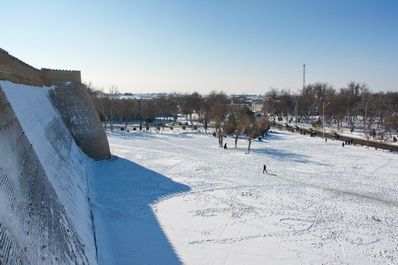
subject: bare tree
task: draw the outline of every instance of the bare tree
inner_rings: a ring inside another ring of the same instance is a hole
[[[202,96],[198,93],[197,92],[193,92],[188,98],[189,103],[192,107],[192,109],[195,113],[199,113],[201,106],[201,104],[203,100]],[[192,119],[192,112],[190,115],[190,120],[191,124],[193,124]]]
[[[247,129],[248,143],[248,148],[247,153],[250,153],[251,148],[252,140],[262,135],[268,130],[270,125],[268,119],[264,114],[261,119],[257,120],[256,120],[252,123],[251,123]]]
[[[204,124],[205,133],[207,133],[208,125],[208,124],[210,120],[210,106],[208,101],[207,98],[206,99],[201,101],[199,112],[199,121]]]
[[[156,100],[142,100],[141,103],[141,114],[147,125],[153,121],[156,117],[159,112],[158,110],[158,106],[155,101]]]
[[[110,122],[111,131],[113,132],[114,114],[114,109],[116,104],[115,104],[118,99],[119,93],[117,86],[112,86],[109,90],[108,99],[109,97],[108,108],[109,113],[108,115]]]
[[[168,96],[161,96],[157,101],[157,110],[162,117],[163,117],[163,121],[162,126],[164,130],[166,119],[166,118],[171,116],[176,113],[177,113],[177,107],[176,100],[172,98],[174,97]]]
[[[255,118],[254,117],[253,113],[246,107],[243,108],[243,109],[239,111],[237,121],[237,125],[235,133],[235,148],[237,148],[238,138],[239,140],[240,135],[244,133],[250,126],[254,121]]]
[[[390,136],[392,136],[392,131],[393,131],[398,134],[398,92],[390,92],[385,95],[384,100],[386,102],[387,102],[386,108],[386,112],[384,122],[384,126],[387,131],[388,131]]]
[[[202,105],[202,101],[203,99],[202,97],[199,93],[195,92],[191,93],[193,94],[188,94],[180,95],[179,98],[179,102],[180,108],[183,114],[187,115],[187,120],[189,120],[192,126],[193,122],[192,119],[192,115],[194,112],[199,113]]]
[[[129,99],[123,99],[118,102],[118,106],[119,104],[122,119],[125,121],[125,125],[124,127],[127,131],[127,127],[129,122],[133,115],[134,109],[134,104],[133,100]]]

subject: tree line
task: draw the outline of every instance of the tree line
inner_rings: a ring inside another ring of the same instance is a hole
[[[215,135],[219,140],[220,147],[226,135],[234,135],[236,147],[240,136],[245,136],[249,141],[248,152],[252,140],[263,135],[269,130],[271,121],[291,121],[321,126],[324,122],[335,126],[339,131],[343,126],[347,127],[352,131],[360,129],[368,136],[376,136],[376,130],[392,133],[396,133],[398,129],[398,92],[372,92],[366,84],[351,82],[339,89],[335,89],[332,85],[322,82],[317,82],[306,86],[299,91],[294,93],[289,90],[283,90],[272,89],[263,96],[262,113],[255,113],[249,108],[249,104],[233,104],[232,100],[223,92],[214,91],[205,96],[196,92],[192,93],[180,94],[175,93],[165,94],[155,98],[136,98],[122,97],[117,88],[113,87],[106,93],[89,85],[87,87],[99,116],[102,122],[113,130],[113,121],[121,121],[125,123],[125,129],[132,120],[148,124],[152,123],[156,118],[162,117],[163,121],[172,120],[176,120],[178,114],[184,114],[192,126],[193,122],[192,115],[196,114],[199,122],[207,132],[210,124],[214,129]],[[158,126],[166,126],[164,121]]]
[[[398,92],[371,92],[366,84],[351,82],[344,87],[337,90],[328,83],[317,82],[319,83],[310,84],[305,87],[298,93],[292,93],[288,90],[272,90],[265,95],[263,110],[275,119],[293,121],[305,123],[310,123],[314,125],[321,125],[323,116],[326,123],[334,125],[339,131],[343,125],[347,126],[352,132],[357,129],[361,129],[368,136],[375,136],[377,130],[384,131],[390,134],[398,132]]]
[[[218,92],[214,91],[205,96],[201,95],[197,92],[182,94],[168,94],[153,98],[125,98],[120,95],[117,88],[112,86],[107,93],[94,87],[87,85],[88,90],[101,121],[113,130],[113,121],[123,121],[126,129],[130,121],[140,121],[140,129],[143,123],[147,126],[158,118],[162,118],[162,123],[155,125],[158,127],[164,127],[167,120],[176,120],[178,114],[182,114],[186,116],[191,125],[193,125],[193,113],[198,116],[198,122],[202,124],[206,133],[210,125],[214,128],[214,135],[218,138],[220,147],[223,147],[223,140],[226,135],[235,135],[235,146],[236,148],[239,137],[243,135],[247,136],[248,142],[248,151],[249,153],[252,140],[264,134],[269,128],[268,116],[260,114],[256,116],[248,107],[243,105],[239,106],[233,105],[227,95],[223,92]]]

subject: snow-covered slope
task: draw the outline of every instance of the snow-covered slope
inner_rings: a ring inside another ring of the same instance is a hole
[[[68,130],[64,125],[59,115],[52,105],[48,96],[48,88],[36,87],[16,84],[6,81],[0,81],[0,85],[3,89],[12,109],[16,115],[17,121],[21,128],[21,132],[19,136],[23,134],[32,154],[36,158],[35,162],[26,162],[28,167],[36,167],[43,171],[35,176],[40,175],[40,181],[48,183],[34,191],[34,196],[42,196],[42,204],[46,206],[51,215],[56,214],[58,219],[45,219],[37,217],[38,224],[33,224],[36,228],[40,226],[48,233],[47,238],[48,242],[41,242],[40,237],[34,246],[38,245],[38,249],[33,250],[39,254],[47,249],[48,257],[44,257],[40,262],[30,261],[34,264],[96,264],[96,255],[93,230],[91,221],[87,182],[87,172],[86,167],[88,158],[78,148]],[[2,169],[15,165],[14,177],[20,177],[22,173],[18,169],[23,161],[10,158],[6,160],[7,150],[2,150]],[[7,220],[2,220],[2,227],[10,233],[14,233],[10,227],[15,217],[12,213]],[[24,201],[20,201],[18,205],[22,207],[29,207],[29,198]],[[2,148],[9,148],[9,152],[13,152],[13,146],[7,147],[7,138],[3,143]],[[59,245],[57,252],[51,251],[52,245]],[[24,211],[17,211],[15,215],[24,215]],[[62,261],[58,259],[61,255],[65,257]],[[17,188],[19,183],[14,183]],[[24,246],[29,250],[30,246]]]

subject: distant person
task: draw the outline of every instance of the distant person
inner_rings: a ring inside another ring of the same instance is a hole
[[[345,145],[344,141],[342,144],[342,147],[346,146]]]
[[[227,149],[227,143],[224,144],[224,149]]]
[[[267,173],[268,174],[265,163],[263,166],[263,173]]]

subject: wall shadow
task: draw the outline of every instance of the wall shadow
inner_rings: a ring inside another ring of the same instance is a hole
[[[123,158],[114,157],[113,160],[97,162],[90,181],[90,185],[98,250],[99,264],[104,265],[156,264],[173,265],[182,263],[154,214],[150,205],[158,201],[190,190],[189,186],[175,182],[165,176]]]

